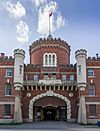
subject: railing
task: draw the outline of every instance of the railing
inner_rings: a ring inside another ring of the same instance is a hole
[[[62,84],[65,85],[70,85],[68,86],[73,85],[77,85],[77,82],[74,80],[65,80],[67,81],[62,81]]]
[[[24,80],[24,85],[60,85],[64,86],[62,85],[67,86],[67,85],[70,86],[74,86],[78,84],[76,83],[78,82],[69,80],[63,81],[60,79],[44,79],[42,80],[37,81],[31,80]]]
[[[37,85],[39,81],[31,80],[24,80],[24,83],[22,84],[27,85]]]

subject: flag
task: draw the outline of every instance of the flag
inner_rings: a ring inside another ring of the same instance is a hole
[[[50,14],[49,12],[49,17],[53,16],[52,15],[52,11]]]

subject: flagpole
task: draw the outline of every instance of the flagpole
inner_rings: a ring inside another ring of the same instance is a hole
[[[50,35],[50,12],[49,14],[49,37]]]

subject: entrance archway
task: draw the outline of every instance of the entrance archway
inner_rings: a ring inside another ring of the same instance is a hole
[[[66,114],[67,118],[67,122],[70,118],[71,116],[71,108],[70,101],[64,96],[57,93],[54,93],[54,92],[50,90],[45,93],[43,93],[34,97],[32,97],[34,98],[30,100],[29,109],[29,120],[32,121],[33,121],[33,106],[35,101],[37,101],[37,100],[42,98],[45,97],[49,96],[58,98],[62,100],[66,103],[67,107],[67,112],[66,110],[67,116]]]
[[[56,117],[56,107],[50,106],[46,106],[48,107],[43,108],[44,120],[56,120],[55,115]]]

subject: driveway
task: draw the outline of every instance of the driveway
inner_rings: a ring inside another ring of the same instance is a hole
[[[70,123],[59,121],[36,121],[38,122],[30,123],[25,123],[18,125],[0,125],[0,130],[2,130],[6,129],[6,131],[9,130],[7,131],[14,130],[16,131],[21,130],[25,131],[28,130],[26,131],[30,130],[39,131],[43,130],[48,131],[48,130],[50,131],[50,130],[54,131],[52,130],[56,131],[57,130],[62,131],[66,130],[64,131],[100,131],[100,128],[94,125],[89,125],[91,126],[87,125],[86,126],[84,125],[80,125],[76,123]]]

